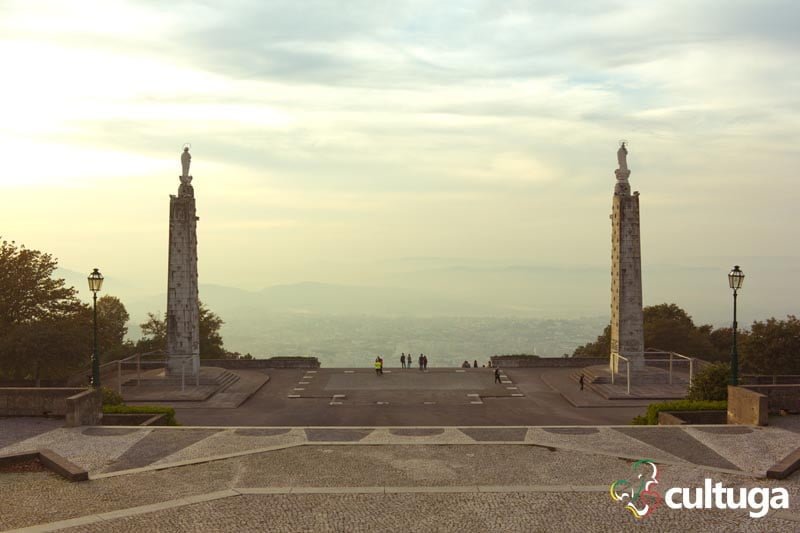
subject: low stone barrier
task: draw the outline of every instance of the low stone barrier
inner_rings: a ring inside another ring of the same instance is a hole
[[[727,418],[728,424],[739,424],[763,426],[767,425],[768,415],[768,399],[766,395],[760,393],[749,389],[750,388],[728,385],[728,399]]]
[[[491,356],[492,366],[503,368],[549,367],[552,368],[580,368],[588,366],[600,365],[609,363],[609,358],[605,357],[595,358],[579,358],[539,357],[513,356]]]
[[[28,388],[0,388],[0,416],[25,416],[38,417],[42,416],[65,417],[67,426],[96,424],[100,420],[102,407],[102,397],[99,390],[61,387],[57,388],[43,388],[32,387]]]
[[[105,413],[102,418],[102,425],[107,426],[167,426],[167,415],[163,414],[141,413],[142,414],[130,413],[123,414],[119,413],[113,414]]]
[[[67,411],[67,398],[86,391],[86,388],[77,388],[59,387],[55,388],[35,387],[11,387],[7,388],[0,388],[0,416],[65,416]]]
[[[228,369],[240,369],[244,370],[249,369],[280,368],[296,368],[300,369],[313,368],[318,368],[321,366],[319,360],[315,357],[274,357],[263,359],[201,359],[201,366],[216,367]]]
[[[65,427],[70,427],[99,424],[102,418],[102,394],[100,389],[89,389],[66,399]]]
[[[744,388],[754,392],[762,394],[767,397],[768,407],[768,414],[777,414],[781,411],[785,411],[789,413],[800,413],[800,385],[796,384],[777,384],[775,385],[745,385]]]
[[[727,420],[727,412],[724,410],[706,410],[702,411],[660,411],[658,414],[658,425],[675,425],[698,424],[706,425],[711,424],[726,424]]]

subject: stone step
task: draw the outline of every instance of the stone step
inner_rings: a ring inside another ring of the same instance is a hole
[[[570,374],[570,378],[575,382],[579,382],[581,374],[584,376],[584,381],[586,385],[607,385],[611,384],[610,374],[599,369],[590,367]],[[659,372],[649,368],[646,372],[631,372],[631,382],[636,385],[665,384],[669,383],[669,375],[667,371]],[[688,385],[688,378],[673,371],[672,384],[677,385]],[[616,384],[623,384],[627,383],[627,374],[623,372],[616,375],[614,380]]]

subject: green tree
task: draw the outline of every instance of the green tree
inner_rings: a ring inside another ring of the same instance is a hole
[[[0,245],[0,327],[24,323],[32,323],[38,320],[57,319],[74,314],[82,305],[77,297],[77,290],[73,287],[66,287],[64,279],[52,277],[58,262],[49,254],[19,246],[12,241],[1,240]]]
[[[227,358],[229,353],[225,350],[220,330],[224,321],[201,302],[199,312],[200,357],[204,359]],[[148,320],[140,325],[143,337],[137,344],[137,351],[146,352],[166,349],[166,340],[167,332],[166,317],[162,318],[159,314],[148,313]]]
[[[709,340],[713,327],[706,325],[697,327],[690,316],[681,308],[675,304],[664,303],[643,308],[644,345],[646,349],[656,349],[675,352],[694,357],[711,360],[720,360],[719,349]],[[610,342],[611,330],[610,325],[605,327],[603,332],[595,341],[579,347],[573,352],[573,357],[581,357],[592,356],[597,357],[608,356],[610,352]]]
[[[693,377],[688,396],[689,400],[712,401],[716,401],[727,400],[727,387],[730,380],[730,366],[725,363],[716,363],[706,367],[700,371]]]
[[[708,356],[717,353],[708,338],[712,326],[696,327],[691,317],[681,308],[675,304],[666,304],[644,307],[644,344],[646,348],[652,348],[680,353],[684,355],[706,359]]]
[[[78,300],[76,290],[72,287],[66,287],[63,279],[53,277],[58,262],[51,255],[17,245],[13,242],[2,240],[0,244],[0,376],[13,379],[60,379],[88,365],[91,352],[91,313],[89,307]]]
[[[143,353],[166,350],[166,320],[156,313],[148,313],[148,319],[143,323],[139,325],[143,336],[136,344],[136,352]]]
[[[763,374],[767,375],[780,374],[800,374],[800,321],[795,315],[788,315],[786,320],[779,320],[773,317],[766,320],[753,322],[748,334],[742,338],[741,355],[741,368],[743,373]]]
[[[574,357],[606,357],[610,355],[610,346],[611,326],[609,325],[604,328],[603,333],[594,341],[578,347],[575,350],[572,355]]]
[[[132,346],[130,343],[125,344],[125,337],[128,332],[127,323],[130,317],[125,307],[118,298],[110,295],[104,295],[97,300],[98,328],[98,351],[103,361],[111,361],[122,358],[128,355]]]
[[[211,311],[200,302],[200,354],[201,358],[212,359],[225,358],[227,353],[223,345],[223,341],[220,330],[224,322],[220,317]]]

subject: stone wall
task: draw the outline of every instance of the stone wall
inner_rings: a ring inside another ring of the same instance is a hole
[[[65,427],[70,427],[99,424],[102,418],[102,394],[100,389],[88,389],[66,399]]]
[[[600,358],[550,358],[540,357],[542,358],[519,356],[492,356],[491,359],[493,366],[505,368],[541,367],[562,368],[581,368],[596,365],[608,365],[609,359],[604,357]]]
[[[767,397],[767,408],[769,414],[777,414],[781,411],[785,411],[791,413],[800,413],[800,385],[788,384],[780,384],[778,385],[747,385],[743,387],[749,390],[761,394]]]
[[[0,388],[0,416],[65,416],[68,410],[67,399],[88,390],[84,388],[43,388],[31,387],[29,388]]]
[[[766,395],[747,389],[749,388],[732,386],[728,385],[728,399],[727,418],[728,424],[739,424],[763,426],[767,425],[768,413],[768,399]]]
[[[320,361],[315,357],[274,357],[265,359],[205,359],[201,360],[201,366],[216,367],[230,369],[244,369],[285,368],[297,368],[301,369],[312,368],[320,368]]]
[[[725,410],[707,410],[705,411],[660,411],[658,415],[658,425],[664,425],[707,424],[726,424],[727,414]]]

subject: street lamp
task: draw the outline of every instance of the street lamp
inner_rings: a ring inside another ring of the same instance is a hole
[[[100,387],[100,376],[99,359],[97,345],[97,292],[101,289],[104,278],[97,268],[94,268],[88,279],[89,288],[93,293],[94,336],[93,348],[92,367],[92,385],[95,389]]]
[[[729,284],[731,289],[733,289],[733,341],[731,359],[731,384],[735,386],[738,385],[738,363],[737,340],[737,291],[742,288],[743,283],[745,276],[737,264],[728,275]]]

